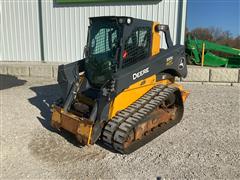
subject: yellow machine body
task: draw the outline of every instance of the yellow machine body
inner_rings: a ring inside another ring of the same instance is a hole
[[[150,62],[154,62],[151,64],[141,64],[133,71],[134,68],[127,69],[126,76],[121,76],[121,72],[125,75],[123,71],[119,71],[120,76],[110,76],[119,80],[113,82],[123,83],[115,86],[120,89],[107,89],[105,93],[112,92],[116,92],[109,95],[104,95],[103,89],[101,89],[101,95],[97,94],[95,98],[91,98],[83,93],[79,89],[88,82],[93,89],[99,87],[94,83],[94,77],[91,81],[87,75],[92,74],[86,70],[97,67],[92,72],[98,71],[99,66],[93,63],[93,65],[88,67],[87,65],[82,66],[82,74],[79,73],[80,78],[75,82],[79,87],[72,85],[72,98],[71,102],[76,101],[70,104],[65,108],[66,102],[71,94],[70,92],[62,104],[55,104],[52,109],[51,125],[58,129],[64,129],[75,135],[80,143],[84,145],[94,144],[101,135],[103,140],[114,147],[117,151],[122,152],[128,151],[127,149],[138,140],[144,139],[147,134],[151,134],[154,130],[157,131],[162,132],[179,122],[183,114],[183,104],[190,93],[184,89],[182,85],[175,83],[175,76],[185,77],[186,73],[177,73],[182,68],[187,68],[184,65],[184,47],[180,45],[175,47],[170,39],[169,28],[167,25],[161,25],[157,22],[148,22],[146,23],[142,20],[136,20],[144,24],[148,24],[146,33],[150,33],[150,35],[141,37],[143,40],[151,37],[149,41],[148,55],[143,57],[141,63]],[[144,122],[138,119],[134,121],[127,121],[129,117],[134,118],[132,113],[124,121],[120,122],[121,117],[116,119],[120,112],[125,110],[150,91],[159,88],[159,92],[152,96],[146,102],[150,104],[144,104],[140,107],[146,109],[137,109],[133,112],[146,112],[147,118],[151,117],[154,119],[149,119]],[[166,42],[171,52],[169,52],[166,56],[160,57],[161,52],[166,52],[167,50],[160,51],[161,42],[160,31],[165,33]],[[131,41],[125,40],[133,43],[125,47],[120,47],[123,53],[122,60],[128,56],[133,55],[127,51],[134,49],[133,44],[137,34],[134,32]],[[126,123],[125,129],[132,128],[132,132],[126,132],[122,136],[123,130],[119,124]],[[151,103],[154,98],[159,98],[159,104],[152,106],[156,109],[151,109]],[[138,55],[143,47],[138,45],[142,43],[136,43],[135,51]],[[72,72],[64,74],[65,68],[61,77],[66,84],[68,89],[69,87],[65,80],[67,75]],[[86,108],[87,116],[78,109],[77,106]],[[173,125],[167,125],[162,129],[158,130],[162,124],[167,124],[166,121]],[[108,110],[101,108],[99,102],[109,103],[105,106],[101,106]],[[93,119],[92,117],[95,106],[97,110]],[[137,73],[141,74],[136,79],[133,75]],[[124,20],[120,16],[119,22],[124,23]],[[96,79],[105,77],[97,74]],[[131,20],[126,19],[126,23],[131,23]],[[146,105],[150,108],[149,112],[147,112]],[[111,35],[113,30],[105,34]],[[131,126],[139,120],[135,127]],[[169,101],[169,107],[164,104]],[[103,22],[107,22],[106,19],[103,18]],[[139,36],[145,33],[139,32]],[[136,66],[133,62],[130,66]],[[97,21],[96,17],[92,22]],[[126,24],[127,28],[131,24]],[[100,42],[105,42],[102,38]],[[106,42],[115,42],[113,40]],[[99,89],[106,86],[100,86]],[[147,68],[147,72],[143,71]],[[119,129],[111,129],[115,127]],[[126,133],[130,133],[128,137]],[[89,62],[89,59],[84,63]],[[181,67],[181,62],[184,66]],[[135,24],[139,26],[140,23]],[[112,35],[111,38],[116,37]],[[98,134],[96,137],[94,133]],[[122,69],[124,67],[120,65]],[[145,69],[139,69],[142,67]],[[99,96],[102,96],[100,100]],[[99,38],[101,38],[99,33]],[[96,47],[96,39],[95,44]]]
[[[179,88],[181,92],[183,102],[185,102],[189,94],[189,91],[184,90],[183,86],[179,84],[171,82],[170,80],[163,80],[156,82],[156,76],[154,75],[138,82],[132,85],[127,89],[125,90],[116,97],[111,104],[110,110],[109,113],[109,120],[111,120],[116,114],[118,112],[124,109],[130,105],[137,100],[147,92],[155,86],[160,84],[165,85],[170,85]],[[52,121],[52,126],[56,128],[60,128],[60,127],[76,135],[77,139],[81,142],[81,144],[85,145],[94,144],[91,142],[92,132],[92,127],[95,125],[91,123],[86,119],[82,118],[71,113],[65,112],[64,112],[63,108],[57,107],[55,106],[53,109],[51,123]]]

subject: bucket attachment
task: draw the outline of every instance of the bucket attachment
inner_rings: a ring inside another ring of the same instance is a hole
[[[60,130],[60,128],[62,128],[76,135],[76,136],[78,140],[82,145],[86,145],[93,144],[93,143],[91,140],[92,135],[92,131],[93,123],[87,119],[86,118],[77,116],[69,112],[64,112],[63,108],[56,106],[54,106],[52,111],[51,126]]]

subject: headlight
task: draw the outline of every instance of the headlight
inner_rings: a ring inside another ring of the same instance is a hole
[[[132,21],[131,18],[127,18],[127,24],[131,24]]]
[[[122,24],[123,22],[123,18],[119,18],[119,23]]]

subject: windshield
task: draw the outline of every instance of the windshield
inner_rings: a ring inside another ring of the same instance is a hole
[[[117,51],[119,50],[120,38],[120,28],[115,21],[110,21],[108,22],[98,22],[92,23],[92,24],[89,30],[88,51],[87,57],[86,60],[86,70],[88,77],[89,81],[93,84],[97,86],[99,86],[103,85],[106,81],[110,79],[113,72],[116,69],[117,65]]]

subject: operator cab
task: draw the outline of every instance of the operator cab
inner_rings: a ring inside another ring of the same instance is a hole
[[[87,49],[86,53],[85,68],[87,77],[91,84],[97,87],[101,87],[105,82],[111,78],[113,73],[115,72],[119,65],[118,61],[119,57],[118,56],[120,48],[120,43],[122,35],[122,31],[123,27],[118,22],[115,18],[90,18],[90,24],[88,32],[88,40],[86,49]]]
[[[151,34],[152,22],[148,21],[145,21],[128,17],[95,17],[90,19],[90,25],[88,29],[88,39],[87,44],[85,50],[85,54],[86,58],[85,63],[86,76],[88,79],[91,85],[97,88],[101,88],[107,82],[112,79],[113,74],[117,72],[118,70],[134,64],[134,63],[150,56],[151,48]]]

